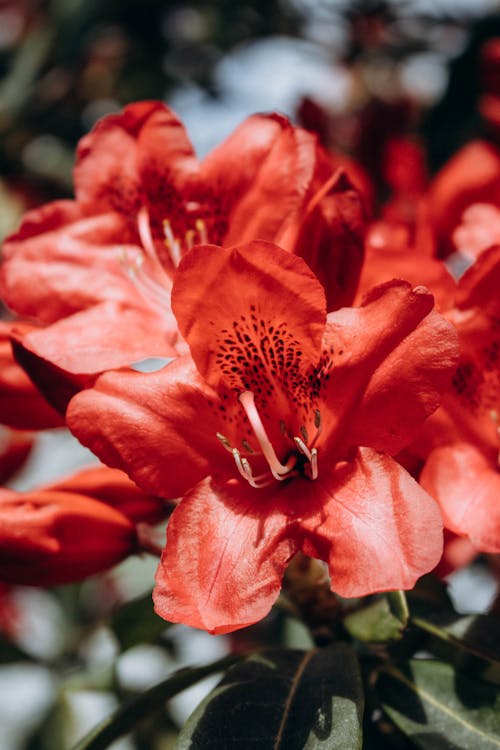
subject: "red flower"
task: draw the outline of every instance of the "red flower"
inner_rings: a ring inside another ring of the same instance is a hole
[[[335,163],[318,145],[314,137],[277,115],[250,117],[218,148],[199,163],[180,121],[160,102],[143,102],[127,106],[122,113],[104,118],[79,144],[74,174],[76,201],[57,201],[28,213],[18,233],[6,240],[0,281],[7,304],[19,314],[50,326],[22,337],[22,346],[27,352],[22,363],[40,388],[60,408],[64,407],[48,389],[48,381],[57,379],[61,390],[74,390],[74,376],[90,375],[152,356],[171,357],[183,349],[170,308],[171,278],[183,253],[194,244],[209,241],[226,244],[255,238],[280,239],[289,250],[305,255],[308,262],[321,268],[332,308],[352,300],[362,260],[363,209],[360,198],[341,171],[335,174]],[[61,383],[65,373],[69,373],[69,382]]]
[[[431,220],[437,232],[441,255],[447,255],[456,249],[453,243],[453,231],[460,225],[464,212],[470,206],[477,203],[490,203],[500,207],[500,149],[484,141],[477,140],[469,143],[456,153],[437,174],[430,186],[428,195]]]
[[[385,221],[374,222],[368,229],[365,240],[365,257],[355,301],[359,304],[366,293],[374,286],[394,278],[402,278],[414,285],[425,285],[434,295],[437,307],[441,312],[452,305],[456,287],[456,283],[446,267],[443,261],[434,257],[434,245],[431,231],[423,207],[417,221],[413,238],[408,226],[402,224]]]
[[[443,399],[443,405],[431,418],[425,428],[420,443],[424,450],[432,448],[421,476],[421,483],[440,502],[446,527],[457,534],[468,537],[477,549],[486,552],[500,552],[500,504],[498,500],[500,489],[499,458],[500,438],[500,299],[498,293],[500,286],[500,246],[485,251],[459,281],[455,305],[446,315],[457,328],[461,349],[461,354],[452,389]]]
[[[456,228],[453,234],[453,241],[457,250],[471,262],[475,261],[483,251],[494,245],[500,244],[500,209],[489,203],[474,203],[465,210],[462,216],[461,224]]]
[[[141,549],[140,535],[135,527],[137,522],[156,522],[167,514],[167,506],[163,501],[146,495],[120,472],[103,467],[96,467],[47,487],[22,493],[0,488],[0,579],[11,583],[41,586],[50,586],[82,580],[114,565]]]
[[[284,567],[298,550],[328,561],[334,590],[347,597],[388,589],[411,587],[417,577],[438,563],[442,545],[441,523],[436,504],[390,456],[411,438],[420,422],[435,409],[455,362],[456,346],[453,328],[432,310],[433,298],[424,288],[412,290],[406,282],[393,281],[374,290],[360,309],[345,308],[326,317],[324,290],[302,260],[268,243],[255,242],[226,250],[212,246],[195,247],[181,262],[174,285],[173,308],[191,351],[156,373],[144,374],[125,370],[101,375],[94,387],[75,396],[68,409],[69,427],[106,462],[126,469],[145,490],[167,497],[184,496],[170,520],[154,596],[158,614],[217,633],[238,629],[265,616],[277,596]]]

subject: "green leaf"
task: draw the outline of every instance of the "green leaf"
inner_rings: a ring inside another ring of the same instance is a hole
[[[500,617],[495,614],[462,616],[440,613],[435,613],[424,617],[412,617],[412,624],[420,630],[427,634],[429,638],[424,647],[436,655],[452,663],[463,671],[500,686],[500,645],[499,641],[500,625]]]
[[[182,750],[303,750],[360,750],[362,743],[362,717],[364,704],[361,679],[357,659],[354,652],[347,644],[337,643],[321,650],[301,651],[278,649],[252,656],[232,668],[218,685],[194,712],[181,732],[175,749]]]
[[[382,595],[364,607],[353,612],[346,616],[343,624],[351,636],[362,642],[384,642],[400,639],[407,622],[408,610],[404,610],[400,601],[391,602],[388,595]],[[393,592],[398,595],[403,592]]]
[[[446,663],[432,660],[411,660],[399,669],[389,665],[382,669],[375,688],[376,694],[387,714],[404,734],[408,736],[415,745],[426,750],[500,750],[500,694],[491,684],[466,676]]]
[[[123,605],[113,613],[110,625],[122,649],[126,650],[140,643],[151,643],[159,639],[164,632],[169,628],[170,624],[158,616],[154,611],[150,593],[132,600]]]
[[[212,663],[198,668],[185,668],[176,672],[167,679],[122,706],[109,717],[100,723],[75,746],[72,750],[104,750],[115,740],[131,731],[139,722],[155,713],[164,709],[165,702],[175,695],[211,674],[224,671],[242,657],[237,655],[230,655]]]

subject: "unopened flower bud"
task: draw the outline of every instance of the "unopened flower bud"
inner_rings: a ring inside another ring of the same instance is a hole
[[[113,566],[137,550],[137,538],[134,524],[123,514],[106,504],[80,494],[48,490],[20,494],[9,490],[0,490],[0,579],[11,583],[42,586],[52,586],[81,580]]]

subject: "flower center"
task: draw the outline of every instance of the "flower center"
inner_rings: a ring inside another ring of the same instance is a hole
[[[156,312],[163,313],[170,308],[170,300],[172,284],[172,280],[159,258],[156,246],[152,234],[149,214],[147,209],[144,205],[139,211],[137,218],[137,228],[143,250],[132,257],[127,250],[123,250],[120,260],[125,271],[145,300]],[[166,218],[163,222],[164,244],[168,251],[168,255],[174,269],[176,269],[184,253],[198,243],[206,244],[208,240],[205,222],[198,217],[194,222],[194,229],[187,229],[183,241],[174,235],[170,221]]]
[[[282,433],[290,439],[294,446],[294,450],[290,455],[285,464],[280,461],[265,428],[256,406],[254,395],[251,391],[244,391],[239,398],[260,448],[261,454],[267,462],[270,470],[258,475],[254,475],[248,459],[242,455],[239,449],[232,447],[227,438],[217,432],[217,436],[225,448],[231,452],[240,475],[249,482],[252,487],[259,488],[266,487],[273,483],[273,479],[279,481],[284,481],[303,472],[311,481],[318,478],[318,451],[314,445],[318,438],[321,431],[321,420],[319,411],[315,411],[315,419],[316,433],[309,447],[307,432],[304,427],[300,429],[302,437],[296,436],[290,437],[286,431],[284,422],[280,423]],[[243,441],[243,446],[248,453],[254,453],[247,441]]]

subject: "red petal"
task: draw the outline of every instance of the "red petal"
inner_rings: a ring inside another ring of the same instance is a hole
[[[212,633],[225,633],[244,627],[261,619],[268,613],[279,592],[283,573],[288,562],[297,550],[297,544],[290,538],[289,529],[290,520],[283,510],[272,505],[269,493],[255,490],[234,480],[221,485],[206,479],[195,487],[181,502],[172,515],[167,528],[167,542],[156,577],[156,585],[153,596],[157,613],[169,621],[182,623],[207,630]]]
[[[448,438],[447,442],[470,442],[485,450],[492,446],[495,451],[498,446],[498,415],[500,411],[500,338],[498,327],[500,312],[500,299],[498,293],[500,282],[500,247],[485,251],[459,281],[457,297],[457,308],[449,311],[448,318],[457,326],[461,349],[461,357],[453,382],[453,388],[445,399],[443,405],[446,410],[446,416],[456,425],[454,440]]]
[[[435,298],[438,309],[444,310],[450,307],[454,299],[456,288],[456,283],[443,262],[416,250],[416,248],[410,246],[406,227],[392,227],[379,221],[371,229],[366,239],[365,258],[356,298],[360,303],[364,296],[373,286],[395,278],[408,280],[412,285],[424,285],[431,291]]]
[[[470,142],[455,154],[438,173],[430,186],[429,195],[429,205],[431,210],[432,220],[435,225],[442,244],[442,249],[445,254],[453,251],[452,236],[453,230],[459,225],[464,210],[471,204],[481,202],[500,204],[500,151],[485,141],[476,140]]]
[[[35,330],[22,338],[22,346],[38,357],[47,361],[64,371],[75,375],[96,374],[105,370],[129,365],[148,357],[174,357],[177,353],[173,345],[178,336],[176,324],[169,310],[165,310],[164,319],[147,308],[133,308],[111,301],[102,303],[82,312],[70,316],[46,328]]]
[[[303,130],[292,126],[286,118],[276,115],[266,116],[256,115],[249,118],[227,139],[206,157],[200,168],[201,181],[210,186],[222,205],[221,213],[225,218],[225,227],[211,234],[212,241],[223,242],[225,246],[257,239],[274,240],[293,212],[302,207],[313,177],[316,153],[318,147],[314,138]]]
[[[496,311],[500,311],[500,302],[498,292],[500,285],[500,247],[494,247],[485,251],[462,276],[459,281],[456,299],[457,307],[464,310],[477,307],[487,310],[493,309]]]
[[[351,303],[355,295],[364,255],[363,238],[365,227],[365,212],[361,195],[353,186],[348,176],[342,171],[338,171],[338,178],[327,194],[307,217],[297,217],[302,225],[293,251],[303,257],[325,288],[328,311],[334,310]]]
[[[0,411],[2,423],[14,428],[30,430],[49,428],[62,425],[63,421],[58,413],[52,409],[30,380],[24,370],[14,361],[10,339],[12,328],[19,324],[13,323],[0,322]]]
[[[444,531],[444,546],[442,558],[434,570],[433,573],[440,578],[444,578],[455,571],[465,567],[471,563],[478,556],[478,552],[467,538],[455,535],[454,533],[445,528]]]
[[[102,213],[97,216],[86,216],[75,202],[57,201],[27,213],[18,233],[8,238],[4,245],[0,279],[1,293],[6,304],[22,316],[33,318],[41,322],[52,322],[102,301],[122,301],[141,307],[144,301],[126,275],[121,264],[123,252],[134,238],[127,229],[122,218],[116,214]]]
[[[46,400],[60,415],[64,415],[70,399],[83,388],[90,387],[93,377],[74,375],[66,372],[38,356],[23,346],[22,337],[13,332],[11,339],[14,354],[16,359]]]
[[[162,499],[146,494],[141,490],[121,471],[99,466],[82,470],[78,473],[44,488],[44,490],[50,490],[67,493],[71,492],[93,498],[115,508],[134,523],[142,522],[154,524],[162,520],[170,512],[170,506]]]
[[[220,399],[200,378],[189,357],[182,357],[157,372],[146,374],[129,371],[110,372],[98,378],[94,387],[78,394],[70,403],[67,414],[67,424],[81,442],[92,449],[104,463],[124,470],[145,490],[159,496],[173,498],[181,496],[202,478],[217,471],[235,473],[233,459],[215,436],[224,424]]]
[[[293,366],[303,369],[318,360],[325,321],[325,301],[323,289],[304,261],[268,242],[253,242],[233,249],[224,249],[213,246],[198,246],[186,255],[179,266],[172,295],[172,306],[182,334],[188,343],[198,369],[210,384],[217,387],[222,379],[229,387],[244,390],[261,389],[263,381],[270,382],[290,374]]]
[[[451,381],[458,355],[457,337],[454,328],[435,312],[430,313],[433,303],[432,295],[421,286],[413,290],[407,282],[393,281],[373,289],[361,308],[346,308],[328,316],[327,337],[334,347],[333,359],[334,365],[328,386],[326,419],[334,423],[329,443],[337,455],[345,455],[350,447],[362,445],[392,453],[399,451],[416,433],[422,421],[439,406],[442,393]]]
[[[182,188],[187,178],[198,170],[192,147],[182,124],[173,113],[163,103],[151,101],[131,104],[118,114],[105,117],[79,142],[75,172],[75,188],[78,201],[89,210],[99,213],[108,210],[134,216],[142,205],[161,203],[163,218],[168,218],[175,210],[175,203],[180,201],[177,191]]]
[[[18,493],[7,490],[0,490],[0,578],[6,582],[41,586],[56,585],[81,580],[110,567],[137,550],[137,540],[133,524],[121,513],[107,505],[82,495],[47,490]]]
[[[295,494],[302,493],[301,507],[304,515],[300,523],[305,536],[303,551],[307,554],[328,561],[334,591],[344,597],[355,597],[387,590],[412,588],[418,578],[438,564],[442,550],[442,523],[438,506],[404,469],[391,458],[369,449],[360,449],[354,461],[340,464],[327,475],[321,475],[316,482],[291,483]]]
[[[422,486],[438,500],[442,509],[445,526],[459,535],[467,535],[477,549],[484,552],[500,553],[500,476],[495,462],[496,456],[487,457],[472,445],[463,443],[436,448],[429,456],[420,479]]]
[[[22,432],[18,433],[0,425],[0,485],[4,484],[22,467],[29,455],[33,444],[33,436]]]

